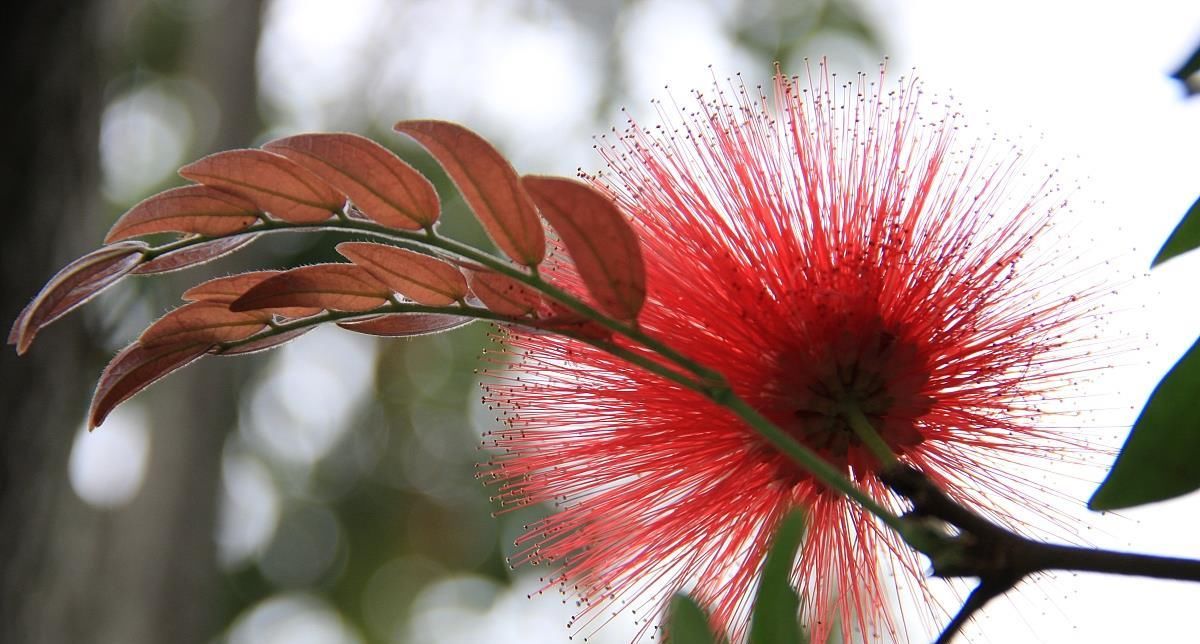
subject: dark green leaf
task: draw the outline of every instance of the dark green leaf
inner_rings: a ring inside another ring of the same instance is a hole
[[[1171,76],[1183,83],[1188,94],[1193,95],[1200,93],[1200,82],[1195,81],[1197,76],[1200,73],[1200,47],[1198,47],[1179,69]]]
[[[1124,508],[1168,499],[1200,488],[1200,339],[1190,349],[1160,382],[1142,411],[1108,476],[1088,503],[1092,511]]]
[[[716,640],[710,631],[707,617],[704,611],[687,595],[680,593],[673,597],[670,608],[670,617],[667,641],[671,644],[714,644]]]
[[[1152,262],[1151,267],[1156,266],[1170,259],[1200,246],[1200,197],[1193,204],[1177,226]]]
[[[773,545],[765,561],[751,621],[749,644],[807,644],[807,638],[803,635],[798,620],[799,598],[790,581],[796,554],[804,533],[804,518],[800,511],[794,510],[783,519],[777,529]]]

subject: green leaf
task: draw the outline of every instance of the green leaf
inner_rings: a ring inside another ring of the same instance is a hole
[[[1193,204],[1169,237],[1152,262],[1151,268],[1170,259],[1200,246],[1200,197]]]
[[[1158,384],[1140,415],[1107,477],[1089,502],[1089,508],[1098,511],[1124,508],[1168,499],[1200,488],[1200,338]]]
[[[1200,46],[1191,55],[1172,76],[1184,84],[1185,89],[1189,95],[1194,95],[1200,92],[1200,82],[1196,82],[1196,77],[1200,72]]]
[[[790,581],[794,560],[804,532],[804,519],[800,510],[794,510],[782,520],[775,534],[774,543],[766,558],[752,616],[749,644],[807,644],[807,639],[802,632],[798,620],[800,600]]]
[[[685,594],[679,593],[673,597],[670,607],[670,617],[667,641],[671,644],[715,644],[716,640],[710,630],[707,616],[701,607]]]

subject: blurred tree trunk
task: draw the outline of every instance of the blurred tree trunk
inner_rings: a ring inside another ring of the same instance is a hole
[[[204,642],[222,627],[215,609],[219,575],[215,562],[214,532],[222,445],[235,411],[236,387],[229,381],[229,362],[204,365],[177,375],[148,394],[152,427],[151,450],[143,488],[126,507],[98,511],[79,500],[70,487],[66,463],[92,384],[94,355],[77,314],[48,329],[28,355],[19,360],[8,350],[0,358],[0,411],[5,418],[0,441],[0,641],[30,643],[103,642],[141,644]],[[5,205],[0,302],[0,319],[7,325],[53,271],[100,240],[102,219],[97,216],[97,158],[102,86],[100,30],[105,11],[120,10],[121,3],[67,0],[13,5],[2,25],[7,100],[0,103],[0,189]],[[194,28],[185,54],[189,65],[223,110],[215,146],[246,145],[257,130],[255,60],[262,2],[232,1]]]
[[[7,100],[0,101],[0,194],[5,205],[0,277],[3,281],[0,315],[5,329],[40,286],[70,256],[82,249],[95,203],[100,90],[96,1],[53,0],[12,5],[0,27]],[[74,526],[63,516],[86,510],[71,494],[65,468],[72,440],[83,416],[87,385],[87,342],[77,315],[46,331],[33,352],[19,360],[8,347],[0,355],[0,409],[5,421],[0,436],[0,618],[0,642],[76,641],[92,611],[84,604],[82,613],[68,614],[71,574],[88,575],[75,567],[71,552],[86,536],[68,532]]]

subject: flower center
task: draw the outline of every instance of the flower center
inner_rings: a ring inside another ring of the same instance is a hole
[[[932,401],[923,391],[929,379],[929,371],[918,345],[894,330],[887,328],[876,315],[865,320],[844,319],[829,328],[825,341],[792,358],[784,367],[790,371],[789,386],[784,398],[786,409],[778,410],[791,416],[783,422],[797,439],[835,464],[874,468],[874,459],[868,456],[851,424],[851,416],[857,413],[864,417],[892,450],[898,452],[921,442],[923,437],[916,427],[916,420],[929,411]]]

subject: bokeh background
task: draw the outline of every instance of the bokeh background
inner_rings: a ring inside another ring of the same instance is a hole
[[[501,0],[51,0],[13,8],[3,26],[5,89],[0,160],[4,200],[0,318],[7,324],[58,267],[97,244],[115,217],[148,194],[182,183],[173,170],[202,154],[307,130],[346,130],[371,135],[430,173],[446,202],[443,232],[479,244],[487,243],[442,174],[389,126],[399,118],[457,119],[495,142],[522,172],[566,173],[598,167],[592,137],[624,122],[623,108],[651,122],[650,98],[678,97],[737,71],[751,84],[769,82],[775,60],[794,73],[823,55],[838,73],[874,72],[883,56],[899,75],[915,65],[929,90],[959,100],[982,137],[995,130],[1024,136],[1063,175],[1079,242],[1111,259],[1093,269],[1112,282],[1123,318],[1102,330],[1125,348],[1097,400],[1096,439],[1115,448],[1153,385],[1200,331],[1200,255],[1185,256],[1145,276],[1149,260],[1200,189],[1195,172],[1200,139],[1200,101],[1188,102],[1168,75],[1200,39],[1200,7],[1190,2],[1093,3],[809,0]],[[481,405],[476,361],[489,339],[482,325],[417,340],[383,341],[321,329],[275,352],[237,359],[210,359],[177,374],[122,407],[93,435],[81,429],[90,387],[109,356],[175,303],[185,286],[214,274],[332,260],[329,238],[296,235],[267,238],[237,256],[181,275],[129,281],[45,332],[25,359],[0,352],[0,641],[18,643],[466,643],[566,642],[569,607],[554,591],[537,597],[539,569],[508,569],[508,545],[540,507],[493,518],[487,490],[475,478],[479,438],[495,421]],[[1198,589],[1184,584],[1062,575],[1027,586],[987,610],[970,641],[1147,641],[1193,634]],[[1200,496],[1113,516],[1079,514],[1079,541],[1200,557]],[[1097,457],[1097,470],[1058,487],[1083,503],[1107,461]],[[589,641],[626,642],[633,628],[623,616]]]

